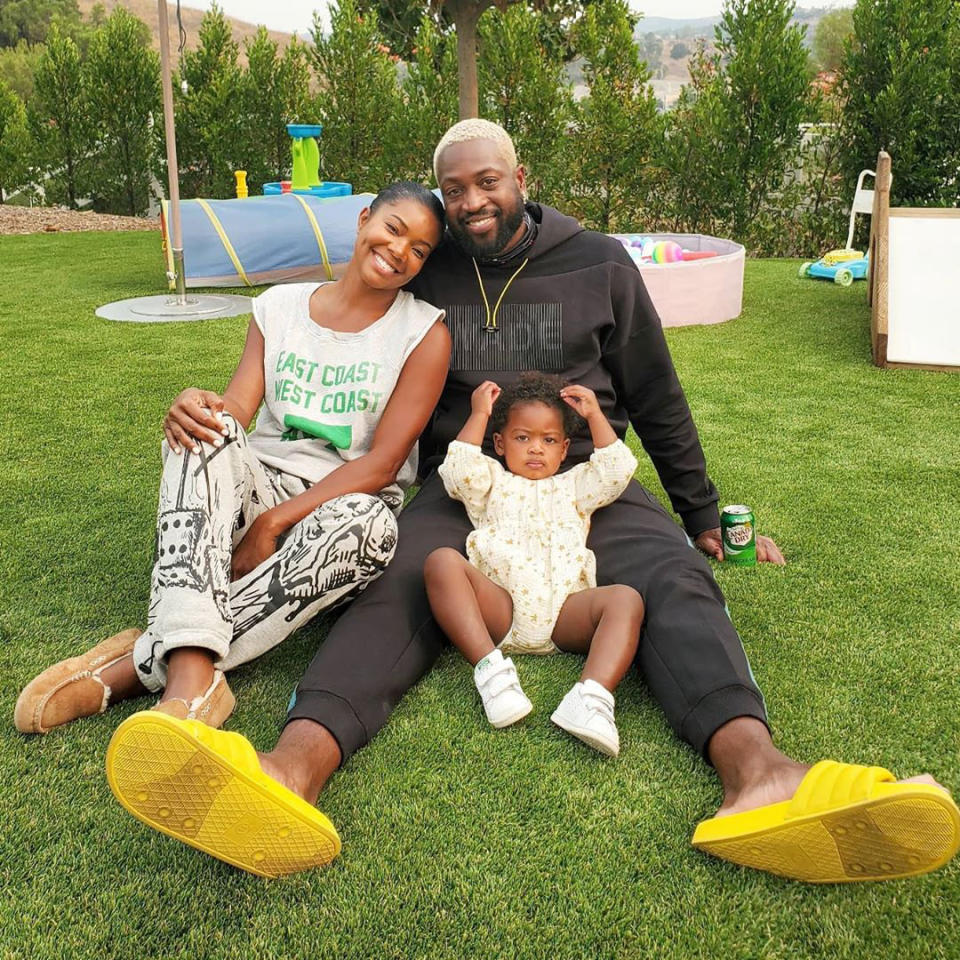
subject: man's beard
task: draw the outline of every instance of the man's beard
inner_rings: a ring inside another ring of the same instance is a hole
[[[497,228],[493,237],[482,242],[473,237],[461,223],[448,220],[448,229],[458,244],[468,256],[481,259],[493,257],[503,253],[506,246],[523,222],[524,205],[522,195],[517,190],[514,204],[510,209],[500,208],[496,214]]]

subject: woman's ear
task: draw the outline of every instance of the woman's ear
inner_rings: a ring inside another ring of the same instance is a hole
[[[501,433],[494,433],[492,437],[494,449],[498,456],[504,456],[505,448]]]
[[[371,212],[369,207],[364,207],[361,211],[359,215],[358,222],[358,230],[363,227],[370,217]]]

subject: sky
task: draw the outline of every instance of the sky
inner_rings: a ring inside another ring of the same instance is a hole
[[[297,33],[305,37],[311,29],[314,9],[326,8],[326,0],[283,0],[279,3],[268,4],[260,0],[220,0],[220,5],[228,15],[255,24],[263,24],[271,29]],[[722,0],[631,0],[632,7],[648,16],[670,17],[676,19],[692,19],[717,15],[723,6]],[[850,6],[854,0],[806,0],[797,6],[820,7]],[[184,6],[203,10],[210,8],[211,0],[181,0]]]

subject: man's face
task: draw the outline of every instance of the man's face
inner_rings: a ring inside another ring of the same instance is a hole
[[[522,165],[512,171],[499,153],[495,144],[488,140],[479,139],[450,145],[443,150],[437,164],[438,181],[446,212],[449,230],[465,252],[471,256],[483,258],[494,256],[504,252],[522,237],[523,229],[523,191],[525,180]]]

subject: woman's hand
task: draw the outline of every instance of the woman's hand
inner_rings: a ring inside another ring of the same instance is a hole
[[[224,400],[216,392],[194,388],[188,388],[180,393],[171,406],[163,421],[164,432],[168,443],[173,451],[178,454],[184,446],[195,453],[199,452],[198,441],[205,441],[217,446],[222,445],[222,436],[229,432],[218,417],[224,408]]]
[[[560,397],[582,417],[589,422],[592,417],[603,414],[594,391],[584,386],[572,384],[565,387],[560,392]]]
[[[472,412],[482,414],[489,418],[492,414],[493,405],[501,393],[501,389],[495,382],[488,380],[480,384],[473,392],[471,396],[471,408]]]
[[[269,509],[259,516],[252,524],[233,552],[232,561],[231,580],[238,580],[256,568],[277,551],[277,539],[280,533],[271,521],[271,513]]]

